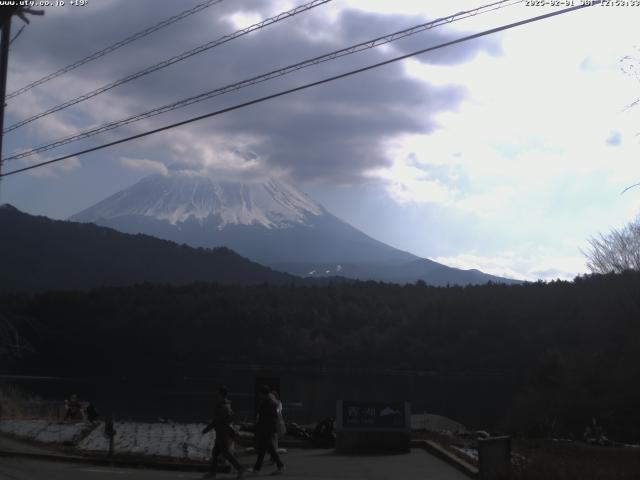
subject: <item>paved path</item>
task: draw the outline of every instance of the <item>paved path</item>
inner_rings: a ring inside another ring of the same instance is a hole
[[[283,459],[287,465],[287,472],[281,477],[293,480],[311,479],[316,480],[344,480],[349,479],[384,480],[388,479],[417,480],[469,480],[466,476],[440,460],[421,450],[414,450],[409,454],[400,455],[358,456],[342,456],[328,450],[296,450],[284,455]],[[0,479],[22,480],[105,480],[123,478],[135,480],[168,479],[198,479],[203,477],[201,473],[176,472],[96,466],[9,458],[0,458]],[[247,478],[268,478],[275,467],[265,466],[261,475],[248,475]],[[249,456],[241,456],[241,463],[249,466],[255,457]],[[233,474],[219,474],[217,478],[226,479],[236,478]]]
[[[13,452],[43,455],[64,455],[56,450],[35,446],[29,443],[8,437],[4,435],[0,435],[0,451],[7,452]]]
[[[144,480],[157,479],[161,480],[178,479],[196,479],[201,478],[202,474],[135,469],[126,469],[67,463],[38,461],[23,459],[0,458],[0,479],[5,480],[113,480],[121,479]]]

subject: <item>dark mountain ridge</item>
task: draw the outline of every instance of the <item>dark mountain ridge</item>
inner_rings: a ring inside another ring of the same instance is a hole
[[[289,283],[300,279],[288,274],[277,272],[246,259],[225,247],[212,249],[194,248],[142,234],[132,235],[119,232],[112,229],[91,224],[54,220],[45,217],[28,215],[7,204],[0,206],[0,240],[4,254],[3,266],[0,274],[0,291],[29,291],[86,289],[103,286],[124,286],[147,282],[179,285],[200,281],[228,284],[260,284],[265,282],[277,284]]]

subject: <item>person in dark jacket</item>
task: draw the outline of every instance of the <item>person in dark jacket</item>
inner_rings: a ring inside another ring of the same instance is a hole
[[[216,436],[211,458],[210,471],[204,476],[207,478],[215,478],[218,458],[221,454],[238,472],[237,478],[243,478],[244,474],[244,470],[230,450],[233,439],[235,436],[235,431],[232,426],[232,422],[233,412],[231,408],[231,403],[228,397],[228,390],[224,387],[219,387],[218,392],[219,398],[215,409],[214,420],[201,432],[204,434],[208,433],[212,428],[216,431]]]
[[[89,403],[85,409],[85,414],[88,421],[93,424],[94,423],[98,420],[99,416],[98,412],[96,408],[93,404],[94,403]]]
[[[277,453],[276,444],[277,439],[278,409],[279,403],[271,391],[270,386],[262,386],[259,393],[260,399],[258,407],[258,416],[255,431],[256,439],[257,457],[256,462],[253,468],[254,473],[261,470],[263,461],[266,453],[268,452],[277,465],[277,469],[276,473],[280,473],[285,470],[285,466]]]
[[[66,407],[65,421],[70,420],[77,420],[82,418],[82,408],[81,404],[78,400],[77,394],[72,394],[69,399],[65,401]]]

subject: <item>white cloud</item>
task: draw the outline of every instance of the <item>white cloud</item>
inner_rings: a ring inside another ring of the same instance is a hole
[[[394,200],[401,204],[414,203],[428,203],[451,204],[459,194],[458,190],[443,183],[438,179],[433,178],[425,171],[412,165],[405,161],[395,161],[392,167],[386,169],[382,169],[370,172],[371,176],[383,179],[386,183],[388,192]]]
[[[165,164],[161,162],[153,160],[123,157],[119,159],[121,165],[132,170],[149,174],[157,174],[166,175],[168,174],[168,170]]]
[[[587,269],[579,249],[590,236],[623,225],[638,212],[638,195],[620,196],[622,188],[640,180],[640,143],[636,134],[640,129],[640,108],[623,113],[624,106],[638,96],[638,85],[634,78],[620,72],[619,59],[633,53],[634,23],[627,17],[638,19],[637,12],[627,9],[611,10],[603,9],[529,26],[502,35],[503,56],[492,56],[480,52],[472,62],[454,66],[429,65],[415,59],[404,62],[406,71],[412,78],[436,85],[459,84],[467,90],[467,98],[457,110],[437,114],[439,129],[428,135],[414,134],[395,138],[387,144],[386,154],[392,161],[391,167],[372,173],[386,183],[389,196],[399,204],[429,204],[449,211],[453,209],[473,214],[475,220],[455,230],[471,232],[479,228],[492,233],[503,242],[506,237],[512,246],[509,253],[496,251],[486,236],[476,251],[436,258],[443,263],[464,268],[476,268],[494,274],[529,279],[571,278]],[[607,29],[607,36],[595,38],[591,33],[607,23],[615,20],[616,29]],[[568,31],[582,41],[565,41]],[[430,171],[451,172],[434,178]],[[612,131],[619,141],[611,145]]]
[[[539,280],[571,280],[578,275],[586,272],[586,263],[583,256],[554,254],[552,250],[536,246],[520,246],[517,251],[511,250],[493,253],[489,255],[480,253],[476,250],[469,252],[465,252],[452,256],[434,258],[433,260],[453,267],[465,269],[477,269],[487,273],[503,277],[532,281]]]
[[[268,165],[263,156],[258,153],[264,139],[257,135],[210,133],[204,134],[200,131],[178,130],[169,131],[163,138],[155,140],[167,148],[171,164],[177,168],[199,172],[207,172],[215,174],[217,178],[224,178],[229,180],[256,181],[264,179],[287,176],[287,172]]]
[[[256,12],[240,11],[224,17],[222,18],[227,21],[236,29],[243,29],[260,22],[264,19]]]
[[[81,165],[79,158],[75,156],[62,161],[29,170],[26,173],[31,176],[41,178],[53,178],[58,176],[58,174],[68,172],[80,167]],[[18,160],[18,162],[22,164],[20,168],[22,168],[42,162],[44,160],[38,154],[30,157]]]

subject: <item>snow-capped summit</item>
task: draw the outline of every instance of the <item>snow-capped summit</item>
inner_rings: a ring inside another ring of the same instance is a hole
[[[71,217],[72,221],[91,222],[128,233],[143,233],[197,247],[209,247],[226,246],[251,259],[269,265],[282,262],[328,262],[334,265],[348,261],[414,260],[418,257],[400,251],[373,239],[328,212],[321,206],[295,187],[283,181],[271,179],[261,182],[237,182],[217,179],[207,175],[182,171],[150,176]],[[323,265],[322,273],[329,268]]]
[[[169,222],[174,226],[192,218],[201,222],[213,216],[218,219],[217,229],[222,229],[229,225],[261,225],[269,229],[276,228],[286,228],[296,224],[308,224],[310,218],[324,214],[324,209],[302,192],[286,182],[274,179],[269,179],[263,182],[243,183],[217,180],[207,175],[188,172],[173,172],[168,175],[155,175],[145,178],[136,184],[106,199],[70,219],[80,221],[110,220],[129,215],[139,215]]]

